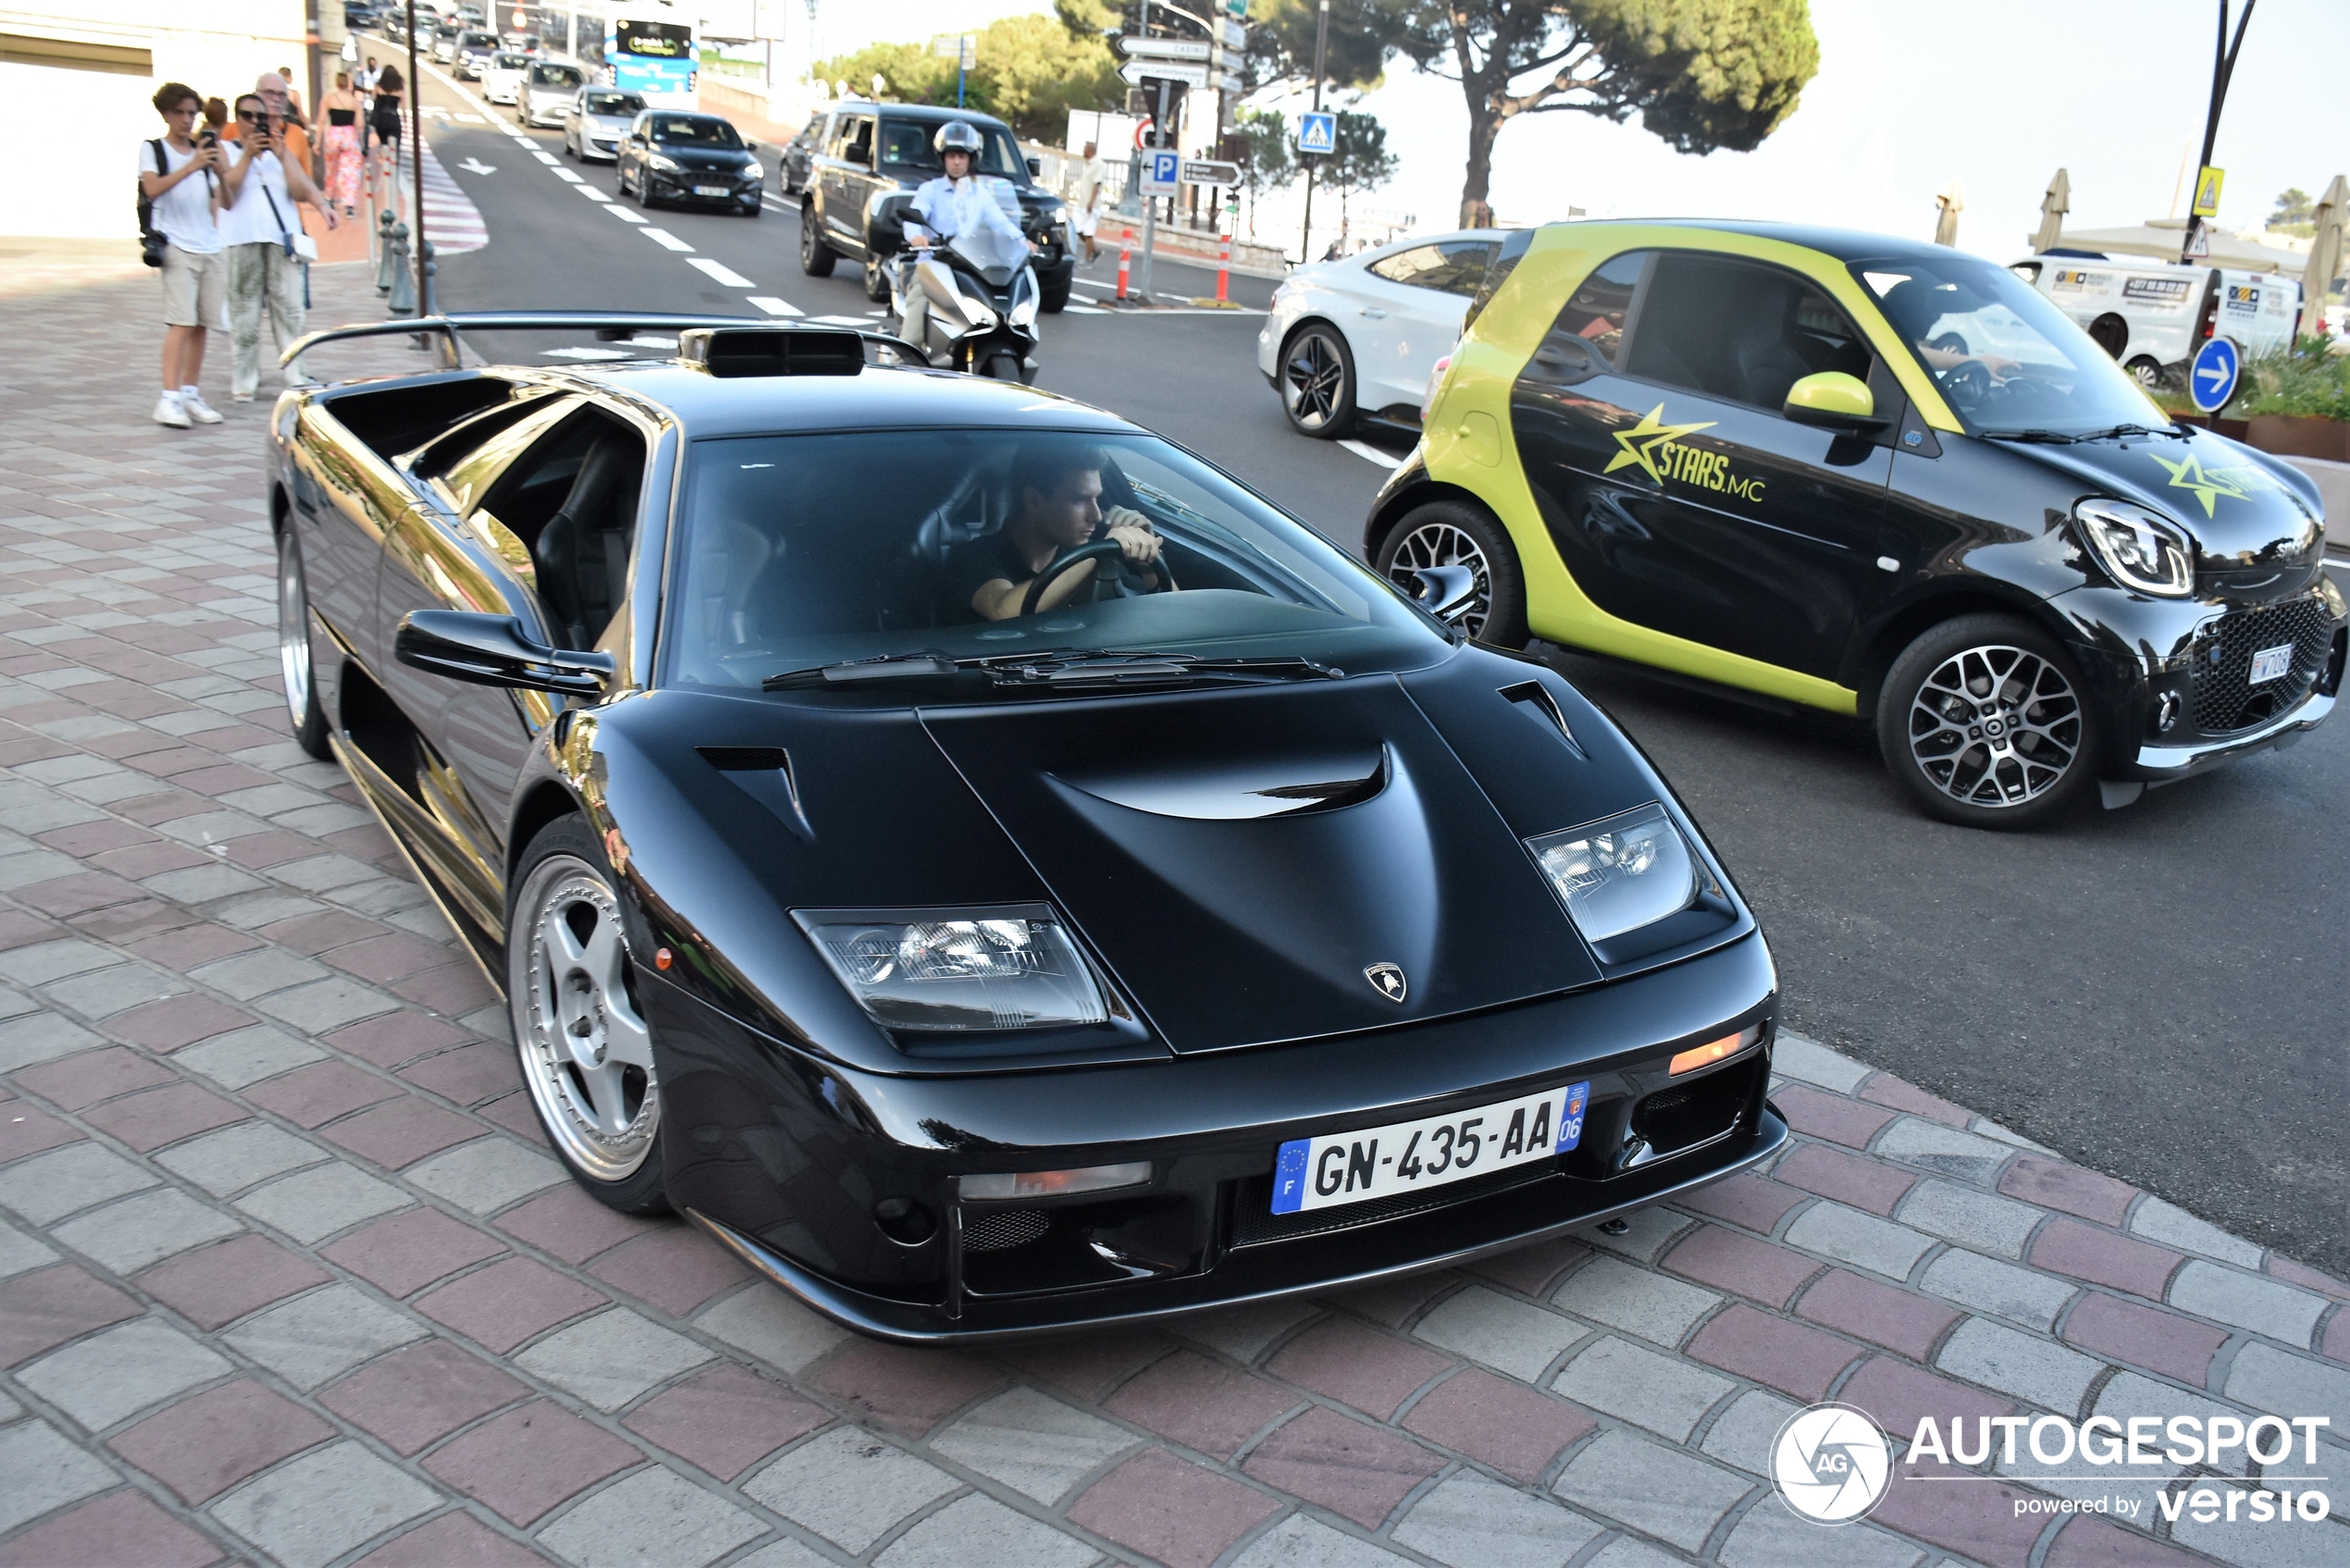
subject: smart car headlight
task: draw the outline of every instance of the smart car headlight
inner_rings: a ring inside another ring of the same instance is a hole
[[[1054,911],[1039,904],[954,909],[795,911],[795,917],[835,975],[877,1023],[895,1029],[1007,1031],[1102,1023],[1107,1015],[1103,991],[1090,965]]]
[[[2107,498],[2094,498],[2078,502],[2072,512],[2082,538],[2103,569],[2123,586],[2155,597],[2185,598],[2194,592],[2193,545],[2181,526],[2147,508]]]
[[[1697,899],[1702,886],[1697,858],[1675,822],[1660,804],[1652,803],[1582,826],[1525,840],[1584,939],[1596,945],[1687,910]]]

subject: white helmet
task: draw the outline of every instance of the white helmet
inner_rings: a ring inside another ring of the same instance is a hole
[[[950,151],[960,151],[971,156],[975,162],[983,145],[983,138],[974,127],[964,121],[949,121],[942,126],[934,137],[934,147],[942,156]]]

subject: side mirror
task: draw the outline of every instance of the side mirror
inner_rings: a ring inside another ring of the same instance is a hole
[[[1027,156],[1025,160],[1026,167],[1032,178],[1040,178],[1042,171],[1042,161],[1040,157],[1034,156]]]
[[[600,696],[617,670],[616,661],[609,652],[558,650],[530,640],[515,617],[463,611],[418,611],[404,616],[395,635],[394,654],[402,663],[464,683],[589,697]]]
[[[1782,411],[1786,418],[1799,424],[1847,433],[1875,430],[1887,422],[1875,413],[1873,395],[1867,385],[1852,376],[1838,372],[1823,372],[1798,378],[1786,396]]]

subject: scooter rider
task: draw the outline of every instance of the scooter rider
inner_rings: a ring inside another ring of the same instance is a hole
[[[972,172],[983,143],[980,131],[965,121],[951,121],[942,126],[933,139],[946,172],[918,187],[909,207],[915,217],[902,224],[907,244],[916,252],[974,228],[992,228],[1034,251],[999,204],[991,178]],[[902,292],[905,306],[898,335],[918,351],[924,351],[928,307],[921,269],[909,255]]]

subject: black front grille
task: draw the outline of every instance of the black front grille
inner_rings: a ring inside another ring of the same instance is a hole
[[[1666,1087],[1644,1097],[1633,1110],[1631,1126],[1659,1155],[1669,1154],[1719,1136],[1734,1128],[1750,1100],[1762,1058],[1759,1054],[1746,1063],[1723,1067],[1694,1080]]]
[[[1552,1176],[1558,1169],[1556,1161],[1529,1162],[1449,1185],[1406,1191],[1357,1204],[1284,1215],[1270,1213],[1273,1177],[1268,1174],[1240,1182],[1235,1197],[1229,1244],[1236,1248],[1330,1232],[1399,1217],[1479,1198]]]
[[[1045,1235],[1051,1226],[1050,1215],[1037,1209],[1010,1209],[965,1214],[961,1243],[967,1252],[993,1252],[1020,1247]]]
[[[2331,620],[2323,603],[2312,597],[2276,606],[2231,613],[2207,625],[2196,636],[2191,656],[2193,712],[2198,731],[2217,736],[2253,728],[2292,709],[2305,698],[2322,670],[2331,648]],[[2249,680],[2256,652],[2289,643],[2294,648],[2287,673],[2254,686]]]

